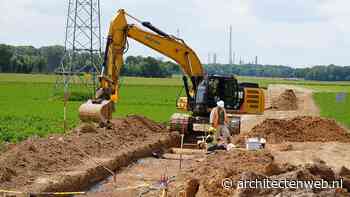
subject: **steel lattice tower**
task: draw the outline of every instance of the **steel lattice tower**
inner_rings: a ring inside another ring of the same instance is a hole
[[[101,62],[101,25],[100,20],[101,16],[100,5],[100,0],[68,0],[68,8],[65,35],[65,52],[60,67],[56,69],[57,78],[56,83],[56,89],[62,84],[64,84],[65,90],[69,87],[70,83],[83,83],[86,85],[93,85],[94,90],[96,87],[96,75],[98,72],[98,68]],[[83,74],[90,76],[91,77],[83,79]],[[83,66],[81,62],[83,56],[84,58]]]

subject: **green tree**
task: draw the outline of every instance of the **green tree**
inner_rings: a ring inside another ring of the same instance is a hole
[[[0,72],[11,72],[11,65],[10,67],[11,62],[11,58],[13,55],[13,49],[12,47],[8,45],[0,44]]]
[[[46,68],[43,69],[43,71],[48,72],[53,72],[60,64],[64,54],[64,47],[62,46],[56,45],[54,46],[42,47],[39,49],[40,51],[41,56],[44,58],[47,63],[47,64]]]

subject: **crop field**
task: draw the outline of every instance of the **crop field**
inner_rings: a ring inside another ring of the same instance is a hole
[[[50,133],[59,133],[63,132],[63,101],[62,97],[53,95],[56,76],[47,75],[0,74],[0,140],[9,141],[19,141],[33,135],[44,136]],[[143,115],[159,122],[164,122],[168,121],[172,113],[176,112],[175,104],[176,99],[182,88],[182,82],[180,77],[176,77],[168,79],[148,79],[142,78],[124,77],[122,81],[120,102],[117,104],[114,116],[125,116],[129,114],[138,114]],[[350,83],[343,82],[333,83],[302,81],[295,81],[280,79],[263,78],[239,77],[239,81],[252,82],[258,82],[261,86],[265,87],[269,84],[291,84],[304,86],[318,91],[315,95],[316,102],[321,107],[321,115],[329,117],[335,118],[344,124],[350,126],[349,119],[350,113],[345,109],[350,109],[350,102],[349,98],[342,103],[335,102],[335,92],[350,92]],[[71,100],[68,105],[68,111],[67,115],[70,129],[78,123],[78,115],[77,110],[84,99],[79,98],[80,95],[86,96],[91,94],[91,90],[78,86],[72,86],[73,95]]]
[[[63,132],[63,99],[53,95],[55,76],[37,75],[23,75],[1,74],[0,79],[0,138],[1,140],[10,141],[22,140],[30,136],[35,135],[44,136],[50,133],[58,133]],[[167,81],[162,79],[140,80],[132,78],[125,78],[121,87],[121,99],[116,107],[117,111],[114,116],[124,116],[128,114],[141,114],[151,118],[159,122],[167,121],[171,114],[176,111],[175,106],[176,98],[182,87],[175,85],[171,85],[172,80]],[[78,122],[78,116],[77,109],[83,101],[69,101],[67,117],[70,128]],[[88,96],[89,92],[85,87],[73,87],[72,92]],[[148,83],[144,82],[151,81]]]
[[[345,97],[337,99],[338,93],[330,92],[318,92],[313,95],[315,101],[318,106],[320,106],[320,116],[336,119],[336,120],[349,128],[350,128],[350,96],[345,94]]]
[[[247,82],[258,83],[261,87],[265,87],[265,88],[270,84],[281,84],[296,85],[301,86],[312,89],[316,91],[323,92],[350,92],[350,82],[323,82],[317,81],[297,80],[291,80],[280,78],[272,78],[252,77],[238,77],[239,82]]]

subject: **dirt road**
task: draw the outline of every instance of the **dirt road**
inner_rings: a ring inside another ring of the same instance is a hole
[[[242,125],[241,132],[248,132],[255,126],[259,124],[266,119],[279,119],[292,118],[298,116],[319,116],[319,110],[313,100],[312,95],[313,91],[306,88],[288,85],[269,85],[268,89],[266,92],[266,107],[265,105],[266,110],[263,115],[241,115],[242,121]],[[297,110],[289,111],[280,111],[271,109],[272,102],[280,96],[286,89],[291,89],[294,91],[297,98]]]

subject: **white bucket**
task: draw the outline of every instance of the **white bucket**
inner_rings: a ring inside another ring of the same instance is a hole
[[[262,145],[259,138],[248,138],[246,141],[246,149],[249,150],[257,150],[262,148]]]

